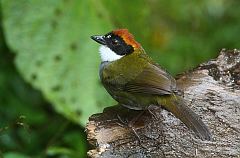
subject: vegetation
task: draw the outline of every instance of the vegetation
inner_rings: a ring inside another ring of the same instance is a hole
[[[98,68],[100,61],[97,51],[98,45],[90,39],[91,35],[106,33],[115,28],[128,28],[142,45],[151,57],[157,61],[173,75],[192,68],[198,64],[215,57],[221,48],[239,48],[240,20],[240,1],[228,0],[213,0],[191,1],[187,0],[177,1],[171,0],[167,1],[161,0],[157,1],[149,0],[142,1],[138,0],[127,1],[93,0],[88,1],[80,0],[0,0],[0,125],[0,157],[8,158],[37,157],[85,157],[88,146],[84,129],[85,124],[90,115],[102,111],[104,107],[109,106],[115,103],[102,87],[98,78]]]

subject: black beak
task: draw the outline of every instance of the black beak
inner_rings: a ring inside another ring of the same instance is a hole
[[[92,36],[91,35],[91,39],[92,39],[97,42],[103,45],[106,45],[106,39],[105,41],[104,36],[96,35]]]

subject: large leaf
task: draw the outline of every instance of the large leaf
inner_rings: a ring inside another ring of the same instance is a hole
[[[63,114],[70,119],[82,124],[86,122],[88,117],[92,114],[98,112],[104,108],[102,106],[111,105],[112,101],[101,85],[98,78],[98,67],[100,62],[97,51],[97,45],[89,37],[93,34],[106,32],[111,30],[111,25],[106,15],[99,6],[98,1],[60,0],[53,0],[49,1],[45,0],[2,0],[3,20],[4,31],[6,36],[7,42],[10,47],[16,54],[16,66],[24,78],[36,88],[42,91],[44,95],[54,106],[57,111]]]

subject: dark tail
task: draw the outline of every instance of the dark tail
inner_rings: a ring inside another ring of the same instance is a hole
[[[159,98],[159,104],[172,113],[184,123],[187,127],[191,129],[203,140],[211,140],[211,133],[210,133],[208,128],[207,127],[196,113],[193,112],[187,105],[183,98],[179,96],[173,95],[168,95],[170,96],[166,96]]]

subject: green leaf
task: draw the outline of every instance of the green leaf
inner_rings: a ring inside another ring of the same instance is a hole
[[[4,158],[30,158],[28,156],[15,152],[9,152],[4,154]]]
[[[36,88],[42,91],[44,95],[53,105],[56,110],[64,115],[68,118],[83,125],[91,114],[99,112],[107,105],[111,105],[113,102],[101,85],[98,78],[98,69],[100,62],[98,55],[97,45],[90,38],[91,34],[104,33],[110,30],[112,25],[108,19],[107,14],[103,12],[98,1],[60,0],[54,0],[50,1],[44,0],[36,0],[32,1],[26,0],[2,0],[3,24],[5,34],[8,46],[16,53],[15,63],[19,71],[26,81],[30,83]]]
[[[46,152],[46,153],[48,156],[61,155],[70,155],[74,152],[73,151],[67,148],[56,146],[51,146],[53,147],[49,147]]]

